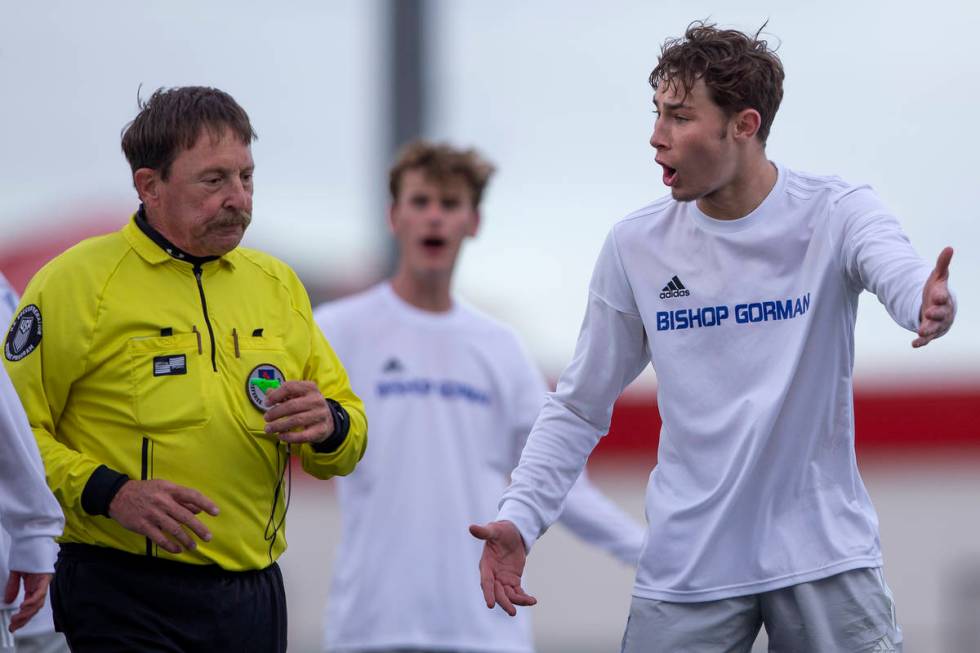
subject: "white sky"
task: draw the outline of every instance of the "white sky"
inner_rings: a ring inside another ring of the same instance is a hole
[[[907,382],[922,372],[930,384],[948,375],[976,374],[980,368],[980,230],[975,202],[980,141],[974,115],[980,105],[980,6],[963,1],[903,2],[632,2],[443,0],[435,3],[432,82],[438,91],[429,136],[479,148],[500,167],[485,200],[483,233],[465,250],[457,285],[460,295],[518,327],[547,373],[555,375],[570,358],[584,306],[588,279],[603,236],[615,220],[666,193],[647,141],[653,125],[647,79],[664,38],[681,34],[689,21],[709,16],[722,25],[752,30],[767,18],[786,69],[785,97],[769,141],[769,156],[790,167],[871,183],[899,216],[917,249],[931,261],[946,243],[956,247],[951,277],[961,302],[957,326],[950,335],[919,352],[910,350],[912,336],[893,324],[872,296],[863,300],[857,329],[858,377],[897,376]],[[130,211],[135,200],[119,145],[120,128],[134,115],[137,88],[193,84],[215,85],[232,93],[247,109],[260,136],[253,149],[257,164],[255,218],[246,244],[272,251],[294,265],[304,277],[358,283],[380,266],[385,185],[385,120],[383,4],[372,2],[123,2],[82,3],[59,0],[40,3],[4,3],[0,9],[0,249],[19,238],[33,238],[99,206]]]

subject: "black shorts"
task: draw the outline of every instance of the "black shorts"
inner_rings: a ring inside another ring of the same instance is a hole
[[[287,612],[281,572],[275,563],[262,570],[239,572],[226,571],[216,566],[199,566],[122,552],[114,549],[80,544],[63,544],[59,553],[52,589],[52,605],[56,629],[64,634],[73,653],[109,653],[122,652],[184,653],[226,651],[265,653],[285,653],[287,639]]]

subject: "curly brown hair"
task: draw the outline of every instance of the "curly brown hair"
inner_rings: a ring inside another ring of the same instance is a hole
[[[485,188],[495,169],[494,165],[485,159],[474,149],[456,149],[446,144],[438,144],[419,139],[408,143],[401,148],[389,173],[389,191],[393,202],[397,200],[403,174],[409,170],[421,170],[426,178],[441,184],[460,177],[471,190],[474,209],[478,208]]]
[[[783,96],[784,71],[781,61],[765,40],[759,38],[766,23],[752,36],[736,30],[723,30],[703,21],[695,21],[689,25],[683,38],[668,39],[663,45],[658,63],[649,76],[649,82],[655,92],[661,84],[680,84],[686,97],[698,79],[703,79],[712,99],[728,116],[747,108],[755,109],[761,115],[761,122],[757,135],[762,144],[766,143],[772,123]]]
[[[203,129],[207,129],[213,137],[219,137],[226,128],[247,146],[257,137],[243,108],[226,92],[210,87],[186,86],[171,88],[159,88],[146,101],[138,100],[139,114],[123,128],[121,146],[133,172],[141,168],[158,169],[164,181],[168,178],[171,165],[181,151],[192,148]]]

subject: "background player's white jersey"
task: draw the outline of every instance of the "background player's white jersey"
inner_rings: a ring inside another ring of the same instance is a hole
[[[403,302],[386,282],[362,294],[318,308],[314,316],[346,367],[353,389],[364,400],[369,422],[369,445],[364,458],[352,475],[336,479],[342,514],[342,535],[326,612],[325,640],[328,650],[354,650],[370,648],[445,648],[454,650],[524,652],[533,650],[526,611],[511,619],[499,608],[487,610],[480,588],[478,566],[483,544],[468,533],[468,524],[490,521],[546,393],[544,381],[512,330],[458,302],[446,313],[425,312]],[[637,561],[644,530],[604,498],[583,477],[570,494],[561,520],[577,534],[632,564]]]
[[[10,285],[7,279],[0,272],[0,325],[2,325],[2,333],[4,338],[6,337],[7,329],[10,326],[14,313],[19,302],[18,295]]]
[[[646,498],[649,529],[634,588],[634,596],[668,601],[695,602],[752,594],[822,578],[851,569],[881,566],[877,517],[856,468],[852,406],[853,332],[860,291],[874,291],[897,322],[911,331],[918,328],[922,289],[931,268],[916,255],[899,225],[870,188],[851,186],[834,177],[813,177],[779,167],[777,183],[761,205],[742,219],[723,221],[704,216],[695,203],[662,199],[615,224],[600,254],[591,283],[587,312],[575,356],[538,419],[497,518],[515,521],[529,546],[558,514],[563,495],[601,435],[608,430],[613,402],[625,386],[652,360],[659,382],[657,402],[663,420],[657,465],[650,475]]]
[[[23,571],[52,571],[57,550],[53,537],[60,535],[63,522],[62,510],[43,480],[43,469],[36,443],[15,390],[1,363],[0,365],[0,426],[3,431],[0,443],[0,538],[0,592],[7,581],[10,565],[21,567]],[[4,340],[18,303],[18,296],[0,273],[0,320]],[[48,598],[43,607],[27,624],[17,631],[18,637],[54,632],[50,603]],[[17,534],[16,546],[12,551],[9,530]],[[45,515],[47,519],[36,519],[37,515]],[[5,606],[0,595],[0,610]],[[19,605],[22,595],[12,605]]]

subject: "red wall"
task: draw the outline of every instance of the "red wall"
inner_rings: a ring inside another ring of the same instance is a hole
[[[980,382],[931,391],[915,391],[907,389],[859,389],[855,395],[856,448],[860,454],[980,451]],[[655,459],[661,421],[656,405],[656,395],[651,393],[626,395],[616,403],[610,432],[595,450],[598,457],[638,457]]]

